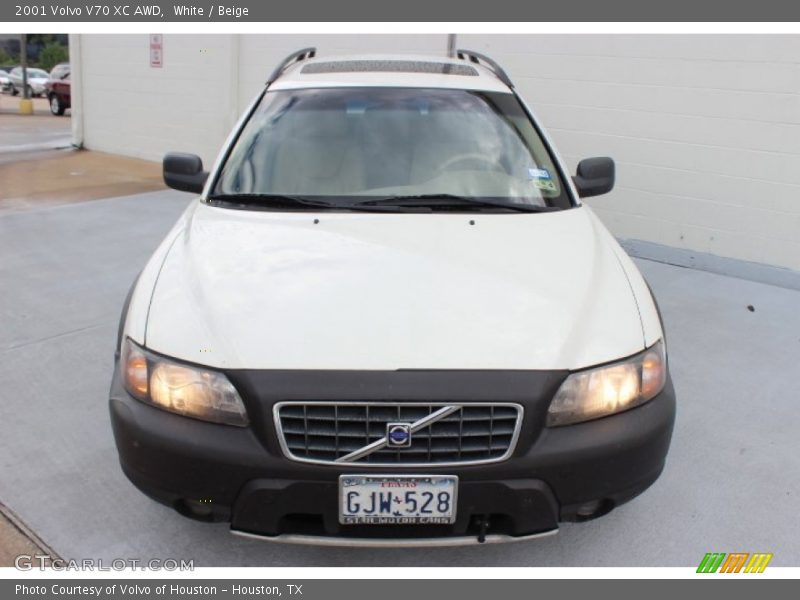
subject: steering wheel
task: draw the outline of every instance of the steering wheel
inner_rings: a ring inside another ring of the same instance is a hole
[[[492,168],[488,170],[505,172],[505,170],[500,162],[492,159],[484,155],[475,153],[471,153],[454,156],[443,163],[437,168],[441,171],[446,171],[451,169],[455,165],[462,162],[472,161],[476,161],[492,167]]]

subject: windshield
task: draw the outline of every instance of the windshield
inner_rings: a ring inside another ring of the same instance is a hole
[[[48,73],[42,70],[29,68],[27,71],[27,78],[49,78]],[[18,75],[22,76],[22,70],[20,70]]]
[[[444,89],[368,88],[333,88],[267,92],[237,140],[212,191],[212,196],[237,195],[290,196],[324,200],[340,207],[372,199],[445,196],[543,207],[566,208],[572,206],[553,160],[522,106],[513,94]]]

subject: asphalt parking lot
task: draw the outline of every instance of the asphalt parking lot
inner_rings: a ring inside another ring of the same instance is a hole
[[[149,500],[129,484],[119,469],[107,412],[107,396],[119,310],[131,281],[189,200],[181,193],[166,191],[0,215],[0,353],[0,397],[0,499],[63,558],[186,558],[205,566],[695,566],[706,552],[774,552],[773,566],[793,566],[800,563],[800,542],[796,530],[800,485],[800,419],[796,379],[800,357],[800,292],[647,261],[638,264],[654,289],[664,314],[679,408],[673,443],[664,475],[644,495],[595,522],[564,525],[558,535],[532,542],[453,549],[347,549],[286,546],[232,537],[224,524],[195,523]]]

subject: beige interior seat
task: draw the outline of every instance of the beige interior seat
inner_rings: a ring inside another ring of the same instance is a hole
[[[476,135],[475,124],[465,124],[464,119],[469,117],[458,111],[448,111],[429,115],[420,119],[417,125],[416,142],[411,159],[410,180],[412,184],[427,181],[442,174],[442,167],[455,157],[467,155],[482,155],[486,153],[486,148],[482,147],[481,136]]]
[[[278,145],[269,187],[272,193],[292,195],[326,195],[347,194],[362,190],[365,184],[365,170],[362,150],[351,130],[353,126],[344,109],[316,111],[311,116],[302,110],[287,114],[281,129],[286,138]]]

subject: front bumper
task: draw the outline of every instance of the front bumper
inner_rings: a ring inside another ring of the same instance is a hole
[[[148,495],[190,517],[213,521],[229,521],[234,532],[283,541],[307,542],[326,538],[349,544],[374,545],[384,543],[414,545],[430,542],[464,541],[485,533],[487,542],[541,535],[556,530],[559,522],[592,519],[633,498],[654,483],[663,469],[675,418],[675,398],[671,380],[655,399],[630,411],[590,422],[551,429],[542,426],[544,409],[566,373],[540,374],[533,384],[519,372],[485,372],[485,387],[469,381],[455,390],[461,402],[487,400],[522,402],[525,406],[523,429],[513,456],[502,462],[483,465],[420,468],[386,467],[388,473],[456,474],[460,480],[457,519],[453,525],[342,525],[338,523],[338,475],[375,472],[352,465],[318,465],[293,462],[282,455],[269,414],[274,401],[293,399],[358,399],[355,394],[380,400],[381,389],[391,390],[392,400],[411,400],[449,393],[440,374],[423,372],[391,375],[392,385],[371,385],[374,374],[349,374],[360,385],[347,385],[348,379],[321,373],[275,376],[268,385],[259,378],[228,374],[245,399],[253,426],[242,428],[207,423],[171,414],[141,403],[127,394],[116,371],[110,394],[110,413],[122,468],[129,479]],[[537,387],[535,400],[524,400],[521,390]],[[256,388],[274,390],[268,398]],[[297,376],[303,384],[290,384]]]

